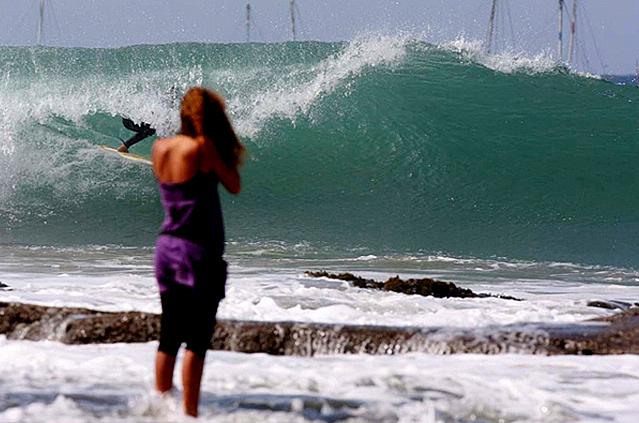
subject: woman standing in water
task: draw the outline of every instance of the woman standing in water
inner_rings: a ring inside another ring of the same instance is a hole
[[[240,193],[241,185],[238,169],[244,150],[233,129],[225,112],[223,98],[211,91],[200,87],[190,89],[182,99],[180,135],[156,141],[152,152],[153,170],[158,181],[165,217],[160,235],[156,243],[155,267],[162,305],[161,332],[156,361],[156,389],[162,393],[171,390],[176,356],[182,342],[186,343],[182,372],[184,410],[188,415],[197,416],[201,380],[205,355],[212,337],[218,304],[224,296],[227,266],[223,258],[225,240],[221,208],[218,193],[218,181],[229,193]]]

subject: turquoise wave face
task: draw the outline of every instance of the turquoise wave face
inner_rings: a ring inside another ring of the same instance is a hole
[[[230,113],[250,152],[243,171],[244,192],[238,197],[223,196],[228,236],[239,241],[309,242],[341,250],[357,248],[375,252],[437,252],[484,257],[493,256],[635,266],[639,223],[639,177],[635,171],[639,138],[639,90],[569,73],[542,58],[485,55],[469,46],[435,46],[400,38],[367,38],[346,44],[292,43],[273,45],[184,45],[144,46],[109,50],[0,48],[2,79],[0,83],[0,163],[0,239],[2,243],[151,245],[162,216],[151,170],[101,153],[96,144],[116,144],[128,134],[120,123],[120,115],[155,124],[161,136],[176,132],[178,110],[170,93],[201,83],[215,88],[226,96]],[[149,154],[150,143],[136,147],[138,153]]]

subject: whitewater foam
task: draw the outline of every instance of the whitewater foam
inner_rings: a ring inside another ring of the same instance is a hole
[[[463,36],[460,36],[455,39],[441,44],[441,48],[460,54],[465,59],[482,65],[499,72],[507,74],[518,72],[524,72],[532,74],[545,73],[556,70],[560,67],[549,51],[541,52],[532,55],[524,51],[508,50],[490,53],[486,52],[483,42],[472,39],[468,39]]]
[[[239,134],[250,137],[255,137],[268,121],[275,118],[283,118],[294,123],[298,115],[307,115],[311,107],[323,97],[333,92],[339,87],[347,84],[348,79],[355,78],[368,69],[399,62],[406,55],[406,48],[412,38],[406,37],[397,37],[382,36],[370,38],[361,38],[353,40],[341,51],[325,59],[318,64],[310,67],[303,65],[285,69],[281,79],[270,82],[266,89],[253,92],[247,97],[241,95],[231,100],[228,107],[236,117],[235,123]]]
[[[223,422],[262,421],[271,422],[299,422],[347,420],[369,422],[395,421],[402,422],[430,422],[507,421],[552,422],[557,421],[635,423],[639,387],[638,360],[636,356],[576,357],[544,357],[521,355],[482,356],[478,355],[435,356],[422,354],[410,354],[399,356],[321,356],[313,358],[281,357],[220,352],[209,352],[203,379],[199,421]],[[162,399],[152,392],[153,356],[158,343],[70,346],[49,342],[8,341],[0,336],[0,367],[3,377],[0,393],[0,420],[10,422],[39,422],[45,420],[72,422],[136,422],[191,421],[181,416],[178,401],[181,391],[178,377],[175,395]]]
[[[477,328],[493,325],[535,322],[550,323],[572,323],[609,314],[612,311],[586,306],[589,300],[613,300],[633,302],[637,295],[636,274],[629,270],[616,269],[558,268],[540,263],[531,267],[505,266],[494,267],[490,261],[407,261],[385,258],[359,260],[306,256],[282,260],[279,256],[236,254],[232,250],[227,257],[231,264],[226,298],[220,306],[220,317],[243,320],[288,321],[367,325]],[[158,313],[160,309],[156,284],[153,273],[152,249],[121,249],[117,247],[82,249],[0,247],[3,259],[0,263],[1,280],[11,287],[11,291],[0,291],[0,301],[83,307],[108,311],[135,310]],[[355,288],[346,282],[305,277],[303,272],[310,269],[326,269],[330,271],[351,271],[368,278],[385,280],[398,274],[403,277],[430,277],[451,281],[477,292],[501,293],[527,299],[521,303],[494,298],[472,299],[439,299]],[[622,279],[610,280],[615,275]]]

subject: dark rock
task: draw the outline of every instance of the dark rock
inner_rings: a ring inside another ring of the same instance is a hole
[[[100,314],[98,312],[86,309],[65,307],[61,308],[15,303],[0,303],[0,333],[7,334],[9,338],[36,340],[48,339],[64,341],[63,336],[66,329],[66,324],[73,319],[84,320],[87,316]]]
[[[10,286],[0,281],[0,290],[10,290],[11,288]]]
[[[517,301],[523,301],[525,300],[519,298],[507,295],[499,294],[488,294],[480,293],[479,296],[483,298],[487,298],[489,297],[502,299],[506,300]]]
[[[312,277],[323,277],[350,282],[354,287],[369,289],[375,289],[403,293],[409,295],[432,296],[438,298],[483,298],[492,297],[510,300],[521,301],[521,300],[511,296],[476,293],[469,289],[459,287],[453,283],[449,282],[440,281],[428,278],[414,279],[403,280],[397,276],[390,278],[385,282],[380,282],[370,279],[361,278],[350,273],[331,274],[324,271],[313,272],[308,270],[305,274]]]
[[[631,308],[631,307],[635,307],[639,305],[639,304],[635,303],[630,303],[622,301],[608,300],[596,300],[587,302],[587,306],[607,309],[612,310],[618,309],[619,310],[627,310]]]
[[[548,351],[549,354],[579,354],[583,355],[602,354],[639,354],[639,308],[634,307],[613,315],[594,319],[584,323],[593,322],[592,327],[586,324],[574,325],[553,332]]]
[[[87,315],[82,318],[76,315],[66,323],[66,327],[64,335],[63,342],[76,344],[130,342],[145,342],[159,338],[160,328],[160,319],[158,315],[139,312],[124,312],[120,313],[106,313],[94,315]]]
[[[434,280],[427,278],[402,280],[397,276],[387,280],[383,285],[383,290],[402,293],[410,295],[432,296],[438,298],[458,297],[459,298],[475,298],[480,297],[469,289],[461,288],[452,283]]]

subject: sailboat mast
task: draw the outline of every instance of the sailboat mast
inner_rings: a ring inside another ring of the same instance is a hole
[[[573,9],[571,25],[571,29],[569,45],[569,62],[572,66],[574,58],[574,53],[576,37],[577,13],[577,6],[578,0],[573,0]]]
[[[558,56],[559,62],[563,62],[563,14],[564,0],[559,0],[559,11],[558,34]]]
[[[251,8],[250,1],[247,1],[246,8],[246,42],[248,43],[250,42],[251,24]]]
[[[493,43],[494,29],[495,18],[496,12],[497,0],[493,0],[491,10],[489,22],[489,26],[486,45],[486,50],[489,54],[491,52],[492,44]]]
[[[40,0],[39,7],[39,19],[38,23],[37,40],[37,44],[42,46],[43,28],[44,15],[45,5],[45,0]]]
[[[290,7],[291,25],[292,33],[292,37],[293,41],[296,41],[297,36],[296,35],[296,27],[295,6],[295,0],[289,0]]]

